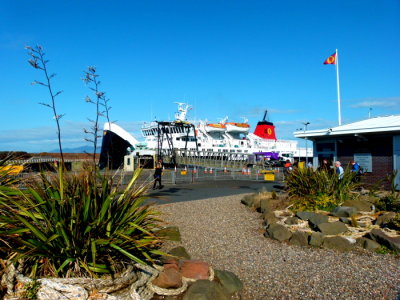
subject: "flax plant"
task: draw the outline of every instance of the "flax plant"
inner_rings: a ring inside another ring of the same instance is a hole
[[[28,61],[31,66],[35,69],[43,71],[45,78],[45,82],[34,80],[31,85],[39,85],[43,86],[47,88],[50,96],[50,103],[40,102],[39,104],[49,108],[52,110],[54,120],[55,120],[57,128],[57,136],[62,165],[64,165],[64,159],[62,147],[61,136],[60,119],[65,115],[57,113],[56,104],[56,97],[60,95],[64,91],[60,91],[54,92],[52,87],[51,80],[57,75],[54,73],[50,74],[47,67],[49,60],[45,59],[45,53],[43,47],[39,45],[34,47],[28,46],[24,47],[28,50],[28,55],[31,57]]]
[[[293,200],[295,208],[300,209],[328,209],[341,204],[348,198],[352,196],[351,192],[359,186],[355,181],[355,174],[348,169],[345,170],[343,178],[340,180],[337,174],[328,172],[324,170],[320,171],[314,170],[311,168],[297,168],[288,174],[286,180],[286,184],[289,195]]]
[[[83,80],[90,90],[94,92],[95,98],[93,99],[87,95],[84,100],[88,103],[94,104],[96,108],[96,115],[94,119],[89,119],[89,121],[92,125],[89,130],[84,128],[85,133],[93,136],[93,138],[86,138],[86,141],[92,142],[94,147],[93,156],[93,161],[95,161],[96,154],[98,142],[98,140],[102,135],[98,135],[100,118],[104,116],[109,124],[110,122],[109,112],[111,108],[108,103],[109,103],[109,99],[107,99],[104,92],[100,90],[100,85],[101,83],[98,78],[100,75],[96,71],[96,67],[90,65],[85,72],[84,70],[84,75]]]
[[[153,261],[152,256],[162,253],[157,250],[162,241],[156,234],[160,222],[155,211],[149,205],[143,205],[145,186],[133,187],[141,171],[136,172],[126,188],[121,191],[120,182],[113,182],[113,177],[102,176],[98,183],[89,170],[76,175],[63,173],[64,197],[60,197],[59,174],[49,177],[43,173],[40,180],[29,186],[27,191],[9,188],[1,190],[8,196],[0,198],[0,222],[8,226],[0,228],[0,236],[7,237],[8,243],[13,245],[14,261],[24,259],[26,268],[25,272],[31,276],[90,276],[95,277],[100,273],[114,273],[122,270],[124,266],[133,262],[144,264],[148,261]]]

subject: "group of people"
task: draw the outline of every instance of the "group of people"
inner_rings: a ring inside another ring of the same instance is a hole
[[[329,163],[327,159],[323,159],[322,163],[320,165],[317,169],[319,171],[325,171],[331,173],[335,172],[338,175],[339,179],[342,179],[344,175],[344,170],[342,166],[340,161],[336,161],[334,165],[334,167]],[[351,172],[355,172],[357,178],[359,179],[359,175],[361,175],[362,171],[362,169],[358,163],[353,160],[352,162],[351,160]],[[289,159],[287,160],[284,166],[285,167],[285,171],[288,172],[292,170],[293,166]],[[312,168],[312,164],[308,162],[307,167]]]
[[[351,172],[355,173],[357,178],[360,178],[357,176],[361,175],[361,168],[359,164],[353,160],[352,162],[351,160]],[[336,173],[339,177],[339,179],[342,179],[344,175],[344,170],[342,166],[340,161],[336,161],[335,164],[335,171]],[[333,169],[330,165],[326,159],[324,159],[320,167],[319,168],[320,170],[324,170],[330,172],[334,171],[333,170]]]

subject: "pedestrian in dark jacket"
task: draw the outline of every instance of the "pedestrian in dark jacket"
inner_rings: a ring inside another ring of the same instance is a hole
[[[353,161],[351,161],[352,168],[351,166],[351,171],[357,173],[357,175],[360,171],[360,166],[357,162]]]
[[[161,182],[162,172],[162,167],[161,163],[157,163],[153,177],[154,177],[154,181],[153,188],[154,190],[156,187],[157,182],[159,183],[159,187],[157,188],[161,189],[163,187]]]
[[[329,173],[332,173],[333,172],[333,168],[332,167],[329,163],[327,159],[323,159],[322,163],[320,165],[317,170],[320,171],[325,171]]]
[[[354,180],[357,182],[359,182],[361,178],[360,179],[361,173],[361,168],[359,164],[353,160],[352,162],[351,160],[351,172],[355,174]]]

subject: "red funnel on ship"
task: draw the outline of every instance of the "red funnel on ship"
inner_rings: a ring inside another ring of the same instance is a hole
[[[277,140],[275,131],[275,127],[272,122],[267,121],[266,119],[267,113],[267,112],[266,110],[264,116],[263,120],[258,122],[254,132],[254,134],[262,138],[267,139],[273,140]]]

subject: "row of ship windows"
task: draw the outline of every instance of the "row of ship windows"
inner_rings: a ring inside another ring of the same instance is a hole
[[[240,153],[245,152],[243,153],[248,153],[248,150],[243,150],[245,151],[239,150],[232,150],[222,149],[218,149],[218,152],[222,152],[224,153],[228,152],[233,153]],[[213,152],[213,149],[206,149],[207,152]],[[195,148],[191,148],[188,150],[196,150]]]
[[[167,126],[166,128],[162,128],[163,133],[184,133],[184,128],[182,127],[173,127],[169,128]],[[158,135],[157,134],[158,129],[154,128],[153,129],[145,130],[143,132],[144,136]]]
[[[182,140],[183,141],[194,141],[192,142],[196,141],[195,137],[190,136],[188,137],[177,137],[176,140],[178,141]]]

